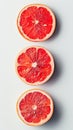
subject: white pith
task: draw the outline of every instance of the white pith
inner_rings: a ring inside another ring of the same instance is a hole
[[[35,110],[37,109],[37,106],[36,105],[32,105],[32,109]]]
[[[37,62],[33,62],[32,65],[33,69],[34,68],[37,66]]]
[[[37,20],[36,19],[34,23],[37,24],[40,22]]]

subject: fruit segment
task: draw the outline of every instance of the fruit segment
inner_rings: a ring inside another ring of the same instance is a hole
[[[19,116],[23,121],[23,122],[28,124],[29,125],[39,125],[43,124],[50,119],[53,113],[53,102],[51,98],[48,94],[41,90],[37,89],[31,89],[33,90],[29,90],[23,93],[20,97],[17,103],[17,112]]]
[[[17,19],[17,26],[19,31],[22,35],[23,37],[31,41],[43,41],[49,38],[53,33],[55,29],[56,22],[55,17],[52,11],[47,6],[39,4],[32,4],[34,5],[29,5],[23,8],[20,12]]]
[[[31,47],[27,48],[21,51],[17,57],[16,62],[16,71],[19,77],[25,82],[29,84],[36,85],[41,84],[45,82],[52,76],[54,69],[54,61],[52,56],[49,51],[48,51],[45,49],[41,47]]]

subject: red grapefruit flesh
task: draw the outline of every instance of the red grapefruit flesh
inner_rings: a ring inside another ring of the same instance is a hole
[[[45,5],[39,4],[31,4],[33,5],[29,5],[23,8],[20,12],[17,19],[17,26],[19,31],[23,37],[31,41],[43,41],[51,37],[51,36],[54,32],[56,24],[56,22],[54,14],[51,10],[50,8]]]
[[[32,85],[37,85],[45,83],[52,75],[54,71],[54,61],[52,56],[50,52],[44,48],[43,47],[39,47],[33,46],[34,47],[29,47],[25,49],[22,50],[18,55],[16,59],[16,65],[15,63],[16,69],[16,71],[20,79],[21,79],[26,83]]]
[[[32,89],[30,90],[29,90],[23,93],[19,98],[17,102],[16,107],[17,113],[21,120],[25,123],[29,125],[36,126],[42,125],[43,124],[47,122],[52,117],[53,113],[53,109],[54,107],[52,98],[45,92],[39,89]]]

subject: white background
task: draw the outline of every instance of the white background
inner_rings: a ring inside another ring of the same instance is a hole
[[[22,130],[32,128],[32,130],[61,130],[72,130],[73,128],[73,1],[71,0],[21,0],[0,0],[0,130]],[[56,69],[55,73],[51,79],[46,83],[40,86],[37,87],[39,88],[47,91],[50,93],[54,100],[55,106],[55,111],[53,117],[49,122],[42,126],[38,127],[33,127],[25,125],[18,117],[16,113],[16,102],[18,98],[24,91],[28,89],[35,88],[35,87],[27,85],[20,80],[17,76],[15,72],[15,60],[16,56],[20,50],[29,45],[39,45],[45,47],[49,50],[50,50],[53,55],[55,59],[56,65]],[[48,40],[42,43],[38,42],[39,43],[30,42],[24,39],[19,33],[17,29],[16,22],[17,16],[20,10],[26,5],[32,3],[38,3],[36,2],[48,5],[54,12],[56,16],[57,20],[57,28],[55,34]]]

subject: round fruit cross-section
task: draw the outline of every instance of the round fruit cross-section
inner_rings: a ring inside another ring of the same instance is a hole
[[[29,90],[23,93],[19,98],[17,102],[16,107],[17,113],[21,120],[28,125],[37,126],[41,125],[47,122],[48,121],[49,121],[53,114],[53,109],[54,107],[52,97],[51,99],[50,95],[43,91],[39,89],[33,89]]]
[[[45,5],[39,4],[34,4],[26,6],[20,11],[20,12],[17,19],[17,26],[20,33],[23,37],[31,41],[43,41],[51,37],[51,36],[54,32],[56,24],[56,20],[54,14],[50,8]]]
[[[25,82],[32,85],[37,85],[45,83],[52,75],[54,71],[54,61],[52,56],[50,52],[45,49],[41,47],[40,47],[32,46],[34,47],[29,47],[25,49],[22,50],[18,55],[16,59],[16,64],[15,64],[17,75],[18,73],[19,78],[23,80]]]

